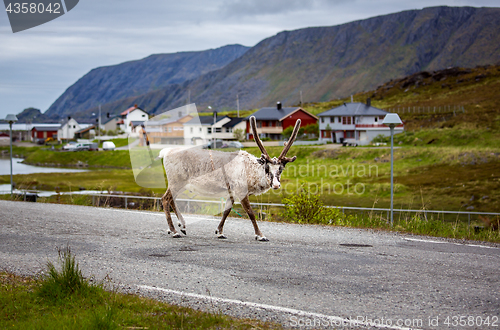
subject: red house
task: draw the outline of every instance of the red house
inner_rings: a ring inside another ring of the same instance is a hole
[[[247,124],[246,130],[248,139],[253,139],[253,135],[251,131],[249,118],[255,115],[258,135],[262,138],[269,138],[273,140],[281,140],[283,130],[291,126],[293,127],[298,119],[301,119],[301,127],[304,127],[310,124],[314,124],[318,122],[318,118],[310,113],[299,107],[289,107],[283,108],[280,102],[278,102],[276,107],[268,107],[262,108],[255,113],[246,118]]]
[[[57,132],[60,127],[60,125],[58,126],[34,126],[31,131],[32,142],[33,141],[37,141],[41,139],[45,140],[46,139],[50,137],[56,139],[57,135]]]

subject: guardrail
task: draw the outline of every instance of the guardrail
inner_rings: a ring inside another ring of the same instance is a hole
[[[394,209],[394,213],[406,213],[421,214],[426,219],[428,214],[435,214],[443,216],[446,215],[456,215],[458,220],[460,216],[467,217],[468,226],[470,226],[473,215],[482,216],[491,216],[500,217],[500,213],[490,212],[460,211],[431,210],[425,209]],[[72,194],[75,195],[81,195],[92,196],[92,206],[101,205],[101,199],[120,198],[124,199],[125,210],[129,208],[129,201],[134,199],[137,200],[154,200],[153,208],[159,210],[161,203],[161,197],[141,196],[110,194],[95,194],[97,193],[85,194],[83,191],[78,194]],[[326,205],[325,207],[338,209],[343,213],[347,212],[376,213],[386,213],[388,220],[389,216],[390,208],[374,208]],[[217,200],[185,199],[176,199],[177,202],[182,202],[186,204],[188,211],[191,203],[200,203],[219,204],[219,211],[222,212],[225,204],[225,199]],[[274,203],[267,203],[251,202],[250,204],[254,206],[260,207],[260,214],[263,214],[263,207],[284,207],[286,204]],[[30,200],[29,196],[33,196],[35,192],[23,191],[24,201]],[[241,203],[235,202],[235,205]],[[7,194],[11,192],[3,192]]]

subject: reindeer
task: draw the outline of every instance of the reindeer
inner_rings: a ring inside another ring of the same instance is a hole
[[[271,158],[264,147],[257,133],[255,116],[251,116],[250,122],[254,139],[262,153],[260,159],[245,151],[241,151],[232,153],[197,149],[180,150],[170,149],[164,149],[160,153],[168,180],[168,188],[162,198],[163,205],[169,229],[168,233],[177,238],[182,237],[173,224],[170,212],[171,207],[178,218],[180,231],[186,235],[186,226],[185,221],[176,204],[175,200],[179,193],[187,189],[193,192],[227,198],[226,206],[219,224],[215,233],[220,240],[227,238],[223,233],[224,223],[235,201],[235,197],[239,199],[243,208],[249,216],[255,231],[255,239],[259,241],[268,241],[259,228],[249,200],[249,195],[260,195],[271,189],[280,189],[280,176],[287,163],[295,161],[297,156],[290,158],[286,156],[296,138],[301,122],[299,118],[296,123],[292,134],[278,158]]]

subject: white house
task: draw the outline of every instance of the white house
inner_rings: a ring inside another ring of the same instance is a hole
[[[140,126],[145,122],[149,120],[149,114],[145,111],[141,109],[136,105],[126,110],[121,113],[122,121],[118,122],[121,130],[129,134],[133,132],[135,127]]]
[[[213,139],[227,139],[230,135],[230,139],[234,139],[231,127],[222,127],[231,122],[231,118],[227,116],[217,116],[214,123],[214,116],[196,116],[184,124],[184,139],[186,145],[202,145],[207,143]],[[231,129],[231,133],[227,131]]]
[[[376,136],[381,134],[386,136],[390,136],[390,128],[383,124],[383,119],[388,112],[371,106],[370,98],[366,104],[362,103],[347,103],[319,114],[319,121],[320,139],[323,141],[330,141],[336,143],[347,142],[358,145],[368,145]],[[403,132],[405,125],[395,126],[395,134]]]
[[[75,131],[76,132],[92,125],[88,124],[79,124],[74,118],[70,118],[70,119],[65,121],[58,130],[57,133],[57,137],[58,141],[74,139],[75,135]]]

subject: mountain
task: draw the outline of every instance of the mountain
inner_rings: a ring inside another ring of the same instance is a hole
[[[52,123],[55,121],[50,118],[44,114],[38,109],[34,108],[26,108],[20,113],[16,115],[18,119],[18,123]]]
[[[271,105],[280,100],[285,105],[299,104],[301,92],[304,102],[326,101],[358,92],[375,88],[380,83],[422,71],[432,71],[452,67],[469,67],[497,63],[500,59],[500,8],[446,7],[433,7],[420,10],[410,10],[329,27],[314,27],[291,31],[284,31],[266,39],[218,69],[181,81],[174,81],[161,87],[144,84],[135,91],[134,77],[123,71],[115,71],[118,81],[128,80],[130,87],[126,94],[117,89],[93,91],[92,86],[80,84],[79,93],[63,94],[48,111],[59,105],[59,109],[73,113],[95,104],[104,92],[110,102],[102,106],[114,114],[136,103],[152,114],[186,104],[188,98],[202,110],[209,105],[217,109],[235,109],[238,94],[240,107],[248,109]],[[114,82],[115,76],[110,74],[107,79]],[[65,100],[66,106],[61,106],[61,99]],[[82,98],[83,91],[89,100]],[[69,92],[76,84],[68,88]]]
[[[167,86],[181,83],[222,67],[244,54],[250,48],[239,45],[229,45],[217,49],[195,52],[183,52],[171,54],[155,54],[140,60],[127,62],[116,65],[97,68],[92,70],[67,89],[50,107],[45,114],[55,118],[70,115],[87,110],[87,112],[95,112],[95,108],[99,105],[133,97],[152,91],[161,90]]]

